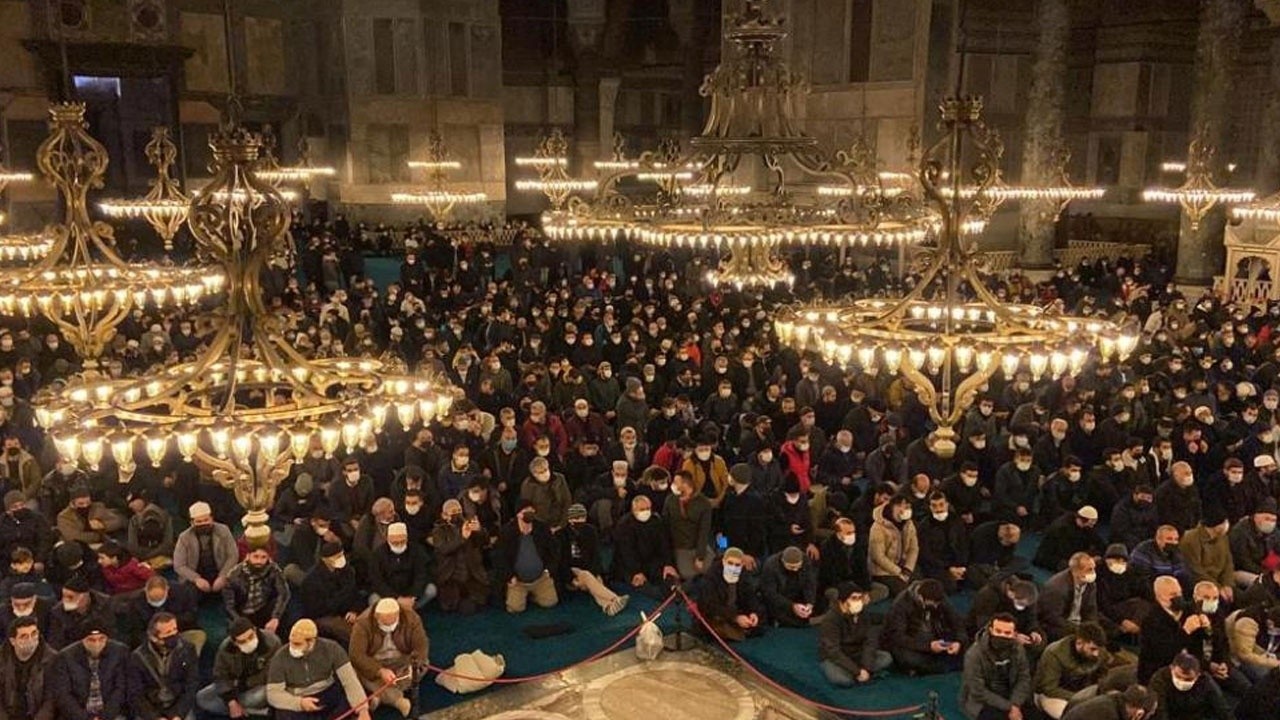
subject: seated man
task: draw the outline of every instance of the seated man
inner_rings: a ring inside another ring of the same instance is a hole
[[[125,720],[129,702],[128,674],[131,655],[129,649],[122,643],[109,639],[109,627],[89,625],[84,629],[82,637],[60,651],[51,675],[50,691],[57,707],[57,715],[60,720]]]
[[[1004,613],[1014,618],[1018,628],[1017,638],[1026,651],[1030,660],[1038,658],[1045,646],[1045,639],[1040,627],[1037,606],[1039,598],[1039,588],[1031,581],[1010,575],[995,579],[975,594],[967,620],[968,631],[975,635],[983,628],[988,626],[991,618],[998,614]]]
[[[440,606],[446,612],[459,612],[468,616],[486,605],[489,589],[489,579],[484,563],[484,554],[489,544],[489,536],[478,516],[463,518],[463,504],[455,498],[443,502],[440,521],[435,524],[430,537],[430,543],[434,551],[436,563],[436,583]]]
[[[129,705],[137,717],[151,719],[193,717],[196,694],[199,688],[199,661],[191,645],[180,637],[177,620],[173,615],[161,612],[152,616],[144,642],[133,652],[129,675]]]
[[[1213,680],[1201,671],[1201,664],[1197,658],[1187,653],[1180,653],[1171,664],[1160,669],[1153,675],[1149,687],[1156,696],[1158,705],[1157,717],[1163,720],[1231,720],[1231,713],[1221,690]]]
[[[289,635],[288,647],[275,653],[268,664],[266,690],[268,703],[273,710],[276,720],[330,720],[353,708],[360,708],[354,715],[357,720],[370,720],[365,692],[345,650],[334,641],[319,637],[315,623],[304,618],[293,625]]]
[[[670,542],[670,535],[661,516],[654,516],[651,499],[642,494],[632,498],[630,514],[620,519],[614,529],[614,554],[612,570],[615,580],[651,597],[663,598],[668,594],[669,582],[678,582],[680,578],[675,566],[674,554]]]
[[[1268,554],[1280,539],[1276,532],[1277,514],[1277,503],[1275,498],[1267,498],[1258,504],[1251,514],[1233,525],[1228,534],[1228,538],[1235,570],[1235,579],[1237,587],[1246,589],[1253,585],[1264,572],[1263,564]]]
[[[152,492],[144,486],[132,492],[128,500],[128,506],[132,514],[128,521],[126,536],[126,547],[133,556],[157,570],[171,566],[175,542],[173,519],[164,509],[152,501]]]
[[[130,637],[136,637],[144,632],[154,614],[161,612],[166,612],[176,617],[179,625],[180,635],[192,645],[198,658],[207,639],[206,633],[199,625],[197,601],[194,586],[184,583],[172,584],[162,575],[156,574],[149,579],[141,594],[131,599],[127,606],[129,610],[123,619],[135,624],[125,629]]]
[[[819,631],[819,657],[823,673],[831,684],[837,687],[848,687],[869,681],[873,674],[887,669],[892,663],[892,655],[879,648],[879,631],[866,616],[864,610],[870,598],[856,583],[845,581],[835,589],[835,599],[830,610],[822,619]]]
[[[224,606],[229,618],[246,617],[257,626],[275,634],[289,601],[290,590],[280,567],[273,562],[266,547],[258,547],[249,551],[242,562],[233,569],[223,590]]]
[[[173,563],[173,569],[182,580],[193,584],[202,595],[221,594],[228,576],[239,560],[239,554],[234,536],[226,525],[214,522],[210,506],[204,502],[196,502],[189,507],[190,526],[179,535],[175,544]]]
[[[1157,707],[1156,696],[1145,685],[1135,684],[1122,691],[1112,691],[1070,706],[1062,717],[1062,720],[1147,720],[1155,717]]]
[[[1048,639],[1052,641],[1073,633],[1075,626],[1085,622],[1098,622],[1096,560],[1086,552],[1078,552],[1071,556],[1066,569],[1052,576],[1045,584],[1040,595],[1039,606],[1039,619]]]
[[[1024,557],[1017,555],[1017,548],[1021,538],[1021,528],[1017,523],[1001,521],[990,521],[980,525],[973,530],[970,536],[970,569],[965,573],[971,587],[980,588],[985,586],[991,578],[999,574],[1020,573],[1029,570],[1030,564]]]
[[[1175,526],[1166,524],[1158,527],[1154,537],[1138,544],[1130,555],[1130,567],[1148,587],[1158,576],[1171,576],[1190,587],[1191,579],[1179,545],[1180,533]]]
[[[912,675],[937,674],[959,670],[963,661],[961,651],[968,638],[959,615],[946,600],[946,595],[940,583],[930,578],[913,583],[893,601],[887,616],[882,637],[882,645],[889,648],[895,663],[902,671]]]
[[[1075,553],[1084,552],[1097,555],[1102,552],[1105,545],[1096,530],[1098,512],[1092,505],[1086,505],[1076,510],[1062,515],[1053,521],[1046,530],[1032,562],[1038,567],[1054,572],[1064,569],[1069,558]]]
[[[1146,599],[1141,577],[1131,570],[1126,545],[1117,542],[1109,545],[1104,556],[1104,566],[1098,573],[1098,604],[1103,626],[1113,638],[1121,636],[1136,638],[1143,619],[1151,608],[1151,602]]]
[[[766,559],[761,570],[760,585],[761,596],[770,621],[776,625],[786,627],[807,627],[813,621],[817,597],[817,569],[800,548],[792,546]]]
[[[425,671],[428,660],[428,641],[422,621],[416,611],[402,607],[391,598],[383,598],[374,607],[364,611],[352,627],[350,650],[350,662],[367,691],[372,692],[385,687],[378,696],[379,704],[392,706],[405,718],[412,714],[414,698],[417,692],[417,681]]]
[[[51,668],[57,655],[42,639],[35,617],[24,617],[12,622],[7,631],[8,641],[0,647],[0,718],[10,719],[53,720],[55,713],[55,702],[52,693],[48,691],[52,683]]]
[[[1138,682],[1147,682],[1156,671],[1168,664],[1179,654],[1191,647],[1192,637],[1210,625],[1208,617],[1200,613],[1193,603],[1185,602],[1182,590],[1176,579],[1170,576],[1161,576],[1153,582],[1155,606],[1144,618],[1139,635],[1139,644]]]
[[[429,560],[424,544],[417,542],[410,542],[407,525],[397,522],[390,525],[387,532],[387,543],[374,550],[370,567],[370,583],[374,600],[386,597],[393,597],[403,606],[411,609],[423,607],[435,597],[438,588],[429,581]]]
[[[625,608],[629,600],[627,595],[620,596],[604,584],[601,575],[603,571],[600,553],[599,537],[596,528],[588,522],[588,514],[584,505],[574,503],[568,510],[566,527],[559,535],[560,575],[557,579],[562,587],[584,591],[590,594],[606,615],[613,616]]]
[[[867,588],[867,603],[872,604],[888,598],[888,588],[878,583],[872,583],[868,574],[866,544],[865,538],[857,532],[854,521],[847,517],[840,517],[833,524],[833,531],[823,543],[820,549],[819,572],[819,587],[822,593],[822,610],[835,607],[837,603],[836,590],[842,583],[852,582],[861,587]]]
[[[1280,605],[1267,605],[1259,604],[1236,611],[1228,618],[1227,623],[1231,628],[1230,644],[1233,658],[1242,672],[1254,683],[1261,683],[1268,674],[1280,671]]]
[[[727,549],[721,558],[713,562],[705,575],[697,596],[700,611],[717,635],[726,640],[734,642],[765,633],[765,619],[754,578],[743,574],[743,553],[739,548],[732,547]]]
[[[79,638],[83,638],[87,629],[93,627],[104,628],[110,633],[115,633],[116,621],[110,599],[104,594],[91,590],[87,581],[83,576],[77,574],[64,584],[62,591],[62,601],[50,611],[49,626],[49,642],[52,647],[61,649],[73,644]]]
[[[1030,665],[1022,648],[1016,638],[1018,629],[1014,618],[1006,614],[996,614],[965,654],[960,699],[962,709],[971,720],[1021,720],[1024,706],[1031,701],[1031,680]]]
[[[1180,548],[1193,582],[1210,581],[1218,585],[1223,598],[1228,604],[1232,600],[1235,582],[1235,570],[1228,535],[1230,524],[1221,506],[1211,504],[1204,507],[1203,522],[1185,532],[1180,543]]]
[[[274,634],[258,629],[246,618],[238,618],[229,625],[227,635],[218,648],[214,661],[212,683],[197,692],[196,704],[203,712],[220,717],[243,717],[247,715],[266,715],[269,711],[266,694],[267,667],[271,659],[281,647],[281,642]]]
[[[872,523],[869,534],[869,568],[873,580],[889,587],[890,597],[896,597],[907,587],[915,573],[919,552],[916,529],[912,519],[911,496],[898,495],[873,510]]]
[[[939,580],[948,594],[957,592],[966,575],[969,562],[969,550],[968,529],[960,518],[951,512],[948,498],[938,490],[929,495],[929,516],[916,522],[917,535],[920,548],[919,567],[922,576]]]
[[[526,609],[528,597],[532,594],[534,603],[541,607],[552,607],[559,603],[554,580],[557,563],[555,540],[548,525],[535,517],[535,510],[532,502],[523,499],[518,506],[515,518],[504,527],[494,554],[495,575],[505,588],[505,603],[508,613],[521,613]]]
[[[65,542],[77,542],[94,549],[125,528],[125,521],[122,516],[102,503],[93,501],[89,487],[85,485],[78,485],[71,488],[69,505],[57,514],[56,530]]]
[[[1099,681],[1110,665],[1110,655],[1105,648],[1107,637],[1101,626],[1094,623],[1084,623],[1077,626],[1073,634],[1051,643],[1040,657],[1034,676],[1034,698],[1037,706],[1047,715],[1055,720],[1060,720],[1069,704],[1081,702],[1097,694]]]
[[[368,594],[363,580],[353,565],[348,562],[343,546],[338,542],[325,542],[320,549],[321,559],[304,577],[299,594],[304,614],[313,619],[322,635],[345,645],[350,641],[351,627],[359,615],[367,606]]]
[[[51,605],[49,600],[37,594],[35,585],[25,582],[14,585],[9,598],[0,609],[0,629],[7,633],[9,626],[18,619],[28,617],[35,619],[43,637],[47,638],[48,630],[48,621]]]

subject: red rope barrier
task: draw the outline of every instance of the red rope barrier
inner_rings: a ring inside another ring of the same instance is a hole
[[[926,708],[926,704],[919,704],[915,706],[883,710],[855,710],[829,705],[812,700],[777,682],[755,667],[730,646],[728,642],[718,635],[712,626],[701,613],[697,605],[683,590],[677,588],[690,612],[726,652],[758,678],[770,686],[804,703],[817,708],[841,715],[856,717],[890,717],[911,714]]]
[[[337,716],[331,720],[343,720],[357,713],[362,709],[369,705],[376,697],[389,688],[394,683],[385,683],[371,693],[368,693],[365,700],[357,706],[350,708],[340,715]]]
[[[592,662],[612,653],[628,641],[638,634],[644,624],[643,621],[614,643],[600,651],[582,660],[560,669],[529,676],[503,677],[490,679],[470,676],[428,664],[428,670],[465,680],[480,682],[490,682],[498,684],[516,684],[544,679]],[[679,592],[677,587],[648,617],[653,619],[674,601]]]

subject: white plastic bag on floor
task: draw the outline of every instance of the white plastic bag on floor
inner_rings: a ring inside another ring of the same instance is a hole
[[[643,623],[636,637],[636,652],[638,659],[646,661],[655,660],[660,654],[664,648],[664,635],[656,623],[659,616],[647,617],[642,611],[641,616]]]
[[[458,675],[439,673],[436,678],[437,684],[456,694],[464,694],[479,691],[492,684],[492,680],[503,675],[505,671],[505,660],[502,655],[490,656],[479,650],[469,653],[456,655],[453,666],[448,670]]]

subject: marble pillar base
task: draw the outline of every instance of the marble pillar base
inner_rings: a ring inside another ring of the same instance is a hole
[[[817,720],[819,712],[799,704],[763,684],[726,657],[700,647],[686,652],[662,654],[658,660],[643,663],[630,648],[554,677],[493,692],[443,710],[431,711],[421,716],[422,720],[673,720]]]

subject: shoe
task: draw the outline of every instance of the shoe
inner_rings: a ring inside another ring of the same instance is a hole
[[[629,595],[615,596],[617,597],[607,606],[603,609],[606,615],[611,617],[616,615],[626,607],[629,601]]]
[[[408,717],[412,710],[412,704],[409,698],[405,697],[402,697],[394,703],[395,708],[398,710],[403,717]]]

